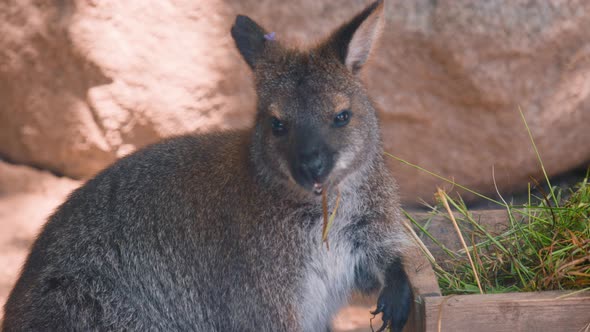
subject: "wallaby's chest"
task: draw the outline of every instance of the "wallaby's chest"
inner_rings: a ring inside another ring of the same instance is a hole
[[[331,318],[339,308],[345,304],[354,286],[355,278],[355,268],[360,262],[363,255],[354,248],[354,235],[349,232],[350,226],[359,216],[345,206],[339,212],[328,234],[329,250],[321,240],[323,221],[321,217],[314,222],[308,234],[308,255],[305,259],[304,269],[302,273],[300,306],[301,324],[305,331],[318,331],[327,328]]]

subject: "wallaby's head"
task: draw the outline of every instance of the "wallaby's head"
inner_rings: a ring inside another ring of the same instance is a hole
[[[269,33],[247,16],[238,16],[231,32],[239,51],[254,73],[258,98],[258,112],[252,149],[257,163],[263,166],[267,175],[291,182],[308,192],[319,194],[327,187],[335,186],[364,165],[380,152],[379,132],[375,112],[364,89],[359,81],[358,74],[368,57],[381,29],[384,3],[380,0],[375,2],[347,23],[336,30],[321,44],[304,51],[285,48]]]

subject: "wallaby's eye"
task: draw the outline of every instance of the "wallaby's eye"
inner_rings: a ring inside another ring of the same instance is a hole
[[[272,131],[275,136],[281,136],[285,134],[286,134],[287,130],[284,124],[278,118],[274,117],[271,118],[271,123]]]
[[[336,115],[334,119],[334,123],[335,127],[342,127],[347,125],[350,121],[352,114],[349,110],[345,110],[340,112]]]

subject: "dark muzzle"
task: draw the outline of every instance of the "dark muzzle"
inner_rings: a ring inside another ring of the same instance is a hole
[[[334,152],[321,140],[318,137],[308,136],[301,137],[293,143],[290,155],[290,166],[293,177],[297,183],[306,189],[317,193],[321,193],[322,187],[329,175],[334,165]]]

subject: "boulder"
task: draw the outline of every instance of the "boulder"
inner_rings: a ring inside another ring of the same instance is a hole
[[[0,3],[0,117],[0,154],[11,161],[38,166],[75,178],[90,177],[123,155],[162,138],[197,130],[206,131],[243,126],[250,123],[254,103],[248,90],[247,69],[242,68],[238,54],[234,51],[229,33],[229,21],[222,16],[225,6],[222,1],[179,1],[172,3],[165,1],[114,1],[51,0],[33,1],[8,0]]]
[[[162,138],[191,131],[207,131],[248,126],[252,120],[255,102],[250,73],[234,48],[229,31],[236,13],[245,13],[276,33],[279,40],[309,43],[324,35],[369,3],[365,0],[305,0],[290,2],[239,0],[167,1],[61,0],[23,1],[11,0],[0,3],[0,155],[13,161],[37,166],[76,178],[88,178],[119,157]],[[385,149],[390,153],[483,193],[494,193],[494,180],[502,192],[524,188],[530,176],[540,179],[542,173],[518,109],[522,109],[549,175],[553,175],[587,164],[590,158],[590,94],[590,36],[585,32],[590,24],[590,2],[579,0],[554,2],[515,0],[477,1],[387,0],[386,23],[381,41],[363,76],[380,114]],[[419,196],[429,201],[441,180],[387,157],[406,202],[416,202]]]

